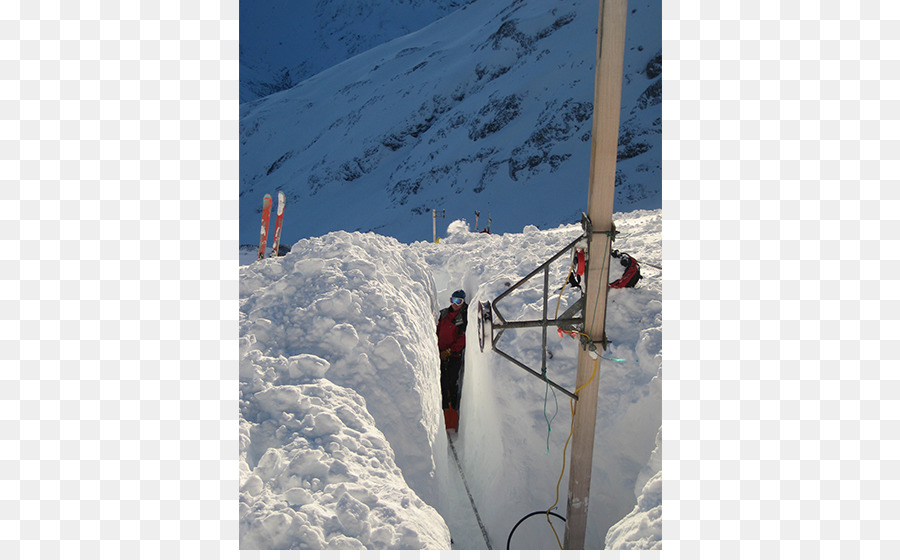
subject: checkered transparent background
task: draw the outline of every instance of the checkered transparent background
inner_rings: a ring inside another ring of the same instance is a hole
[[[237,195],[238,3],[19,2],[0,3],[0,439],[0,558],[297,558],[295,553],[237,551]],[[900,151],[900,8],[894,3],[725,3],[706,1],[664,3],[664,461],[664,552],[640,557],[691,558],[892,558],[900,556],[899,338],[900,223],[897,155]],[[403,557],[467,559],[492,555],[485,552],[435,552]],[[516,558],[587,558],[591,554],[521,553]],[[320,558],[358,558],[358,553],[322,552]]]
[[[897,290],[900,277],[898,155],[900,9],[893,3],[701,3],[664,3],[664,339],[664,544],[687,558],[893,558],[900,557],[898,451],[900,381]]]
[[[237,3],[196,3],[14,2],[0,4],[0,146],[0,311],[0,438],[0,558],[237,558],[237,422],[236,391],[238,21]]]

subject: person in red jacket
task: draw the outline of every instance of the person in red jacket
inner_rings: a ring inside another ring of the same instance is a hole
[[[458,290],[450,297],[451,305],[440,312],[437,328],[438,347],[441,361],[441,382],[442,404],[447,429],[456,429],[458,420],[459,398],[459,375],[463,360],[463,353],[466,341],[467,314],[466,293],[462,290]]]

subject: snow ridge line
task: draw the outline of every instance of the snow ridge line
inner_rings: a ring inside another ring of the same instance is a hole
[[[447,439],[467,494],[478,524],[486,544],[488,550],[493,550],[485,527],[482,521],[474,501],[474,499],[468,486],[466,478],[463,471],[452,439],[448,433]]]

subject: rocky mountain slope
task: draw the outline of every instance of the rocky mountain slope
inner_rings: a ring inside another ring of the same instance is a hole
[[[304,79],[292,87],[240,105],[240,243],[257,243],[262,195],[282,189],[289,199],[281,242],[289,244],[298,239],[337,230],[374,231],[407,242],[432,238],[432,209],[445,211],[438,228],[460,217],[472,222],[479,210],[482,229],[490,217],[494,232],[521,231],[524,226],[548,227],[577,221],[586,206],[596,45],[597,1],[476,0],[413,32],[388,41]],[[659,1],[641,0],[629,3],[615,211],[661,207],[661,7]],[[434,3],[414,1],[409,8],[421,11]],[[253,40],[242,21],[242,43]],[[273,4],[269,11],[272,22],[280,18]],[[399,10],[400,2],[385,2],[385,6]],[[333,2],[318,2],[315,9],[322,9]],[[372,14],[381,11],[381,3],[375,2]],[[316,58],[308,54],[295,60]]]

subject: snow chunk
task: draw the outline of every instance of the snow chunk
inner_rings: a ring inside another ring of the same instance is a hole
[[[316,415],[310,427],[311,429],[311,434],[319,437],[327,435],[339,433],[344,425],[339,418],[329,411],[325,411]]]
[[[339,289],[334,293],[319,299],[314,304],[315,308],[321,315],[332,316],[344,316],[354,310],[352,306],[353,302],[353,295],[346,289]]]
[[[257,318],[250,326],[248,330],[248,334],[253,337],[257,343],[266,344],[276,336],[278,329],[272,320],[264,318]]]
[[[324,339],[334,347],[346,350],[350,350],[358,345],[360,338],[355,328],[352,324],[344,323],[333,325]]]
[[[309,397],[305,397],[304,392],[301,388],[292,386],[277,386],[259,392],[255,395],[255,399],[260,411],[274,417],[279,417],[284,413],[289,413],[297,415],[304,415],[309,411],[311,406]]]
[[[358,539],[342,535],[338,535],[329,540],[327,547],[327,549],[334,550],[356,550],[365,549],[365,547]]]
[[[258,496],[261,492],[264,486],[262,479],[258,476],[254,474],[254,475],[249,476],[241,488],[241,492],[247,492],[253,496]]]
[[[392,336],[387,336],[377,343],[375,347],[374,354],[384,362],[384,366],[389,366],[403,362],[403,355],[399,342]]]
[[[308,378],[312,379],[324,377],[331,365],[328,361],[317,356],[305,354],[289,357],[289,376],[294,379],[301,378]]]
[[[369,533],[369,525],[366,521],[369,514],[369,507],[353,497],[349,493],[345,493],[338,501],[336,507],[338,519],[343,527],[346,535],[355,537]]]
[[[293,271],[298,274],[311,276],[320,272],[324,268],[326,263],[325,259],[319,258],[311,258],[294,262]]]
[[[313,496],[307,489],[296,487],[288,490],[284,495],[288,504],[292,506],[302,506],[313,502]]]
[[[466,233],[470,232],[469,225],[466,220],[462,219],[457,219],[449,224],[447,228],[447,237],[462,233]]]

